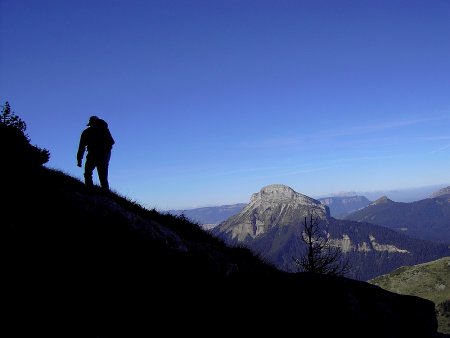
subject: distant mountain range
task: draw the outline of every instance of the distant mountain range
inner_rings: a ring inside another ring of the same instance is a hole
[[[360,196],[357,195],[353,196],[340,196],[321,198],[318,199],[321,203],[329,207],[331,216],[337,218],[342,218],[352,212],[365,207],[372,202],[364,196]]]
[[[346,220],[350,220],[364,222],[368,222],[390,228],[408,235],[415,238],[450,244],[450,194],[446,193],[450,188],[447,188],[433,194],[435,197],[409,203],[395,202],[384,196],[375,201],[366,207],[350,214],[345,217]]]
[[[365,222],[363,223],[346,220],[338,220],[330,216],[328,207],[316,200],[296,192],[287,186],[279,185],[272,185],[262,188],[259,193],[253,194],[249,204],[237,214],[231,217],[212,230],[212,233],[232,244],[245,245],[261,255],[281,269],[288,271],[297,271],[292,257],[299,257],[305,252],[305,245],[300,238],[302,231],[302,222],[304,218],[314,215],[321,220],[334,245],[340,247],[351,264],[351,272],[348,277],[366,280],[391,271],[400,266],[420,263],[450,255],[450,250],[447,245],[440,244],[414,239],[384,227]]]
[[[329,207],[331,216],[337,218],[342,218],[355,211],[368,205],[373,201],[383,196],[386,196],[393,200],[401,202],[410,202],[420,200],[428,197],[437,190],[445,186],[441,184],[415,188],[391,190],[386,190],[362,192],[346,192],[318,198],[315,198]],[[200,224],[204,228],[209,229],[222,222],[228,218],[242,210],[248,204],[244,203],[236,203],[238,204],[213,206],[188,209],[176,209],[165,211],[174,215],[179,215],[183,214],[188,218]],[[444,188],[441,193],[445,193],[450,188]]]
[[[400,202],[412,202],[424,199],[430,197],[431,194],[442,188],[444,188],[449,184],[436,184],[432,185],[418,187],[395,189],[390,189],[374,191],[357,191],[337,193],[328,195],[334,197],[362,196],[364,196],[370,200],[374,201],[383,196],[387,196],[389,199]],[[327,196],[320,196],[316,199],[326,198]]]
[[[210,229],[234,215],[240,212],[248,204],[244,203],[238,203],[238,204],[215,206],[189,209],[181,210],[182,209],[172,210],[168,210],[167,212],[173,215],[178,216],[183,215],[189,219],[200,224],[205,229]],[[329,207],[330,215],[337,218],[342,218],[350,213],[366,206],[372,203],[364,196],[336,196],[321,198],[318,200],[323,204]]]
[[[433,301],[436,306],[436,311],[438,315],[439,331],[450,335],[450,257],[445,257],[438,260],[412,266],[406,266],[399,268],[392,272],[369,281],[369,283],[379,286],[387,290],[401,294],[411,295],[421,297]]]
[[[243,203],[237,203],[239,204],[217,206],[197,208],[193,209],[181,210],[168,210],[168,213],[177,216],[183,215],[189,219],[200,224],[205,228],[208,228],[208,224],[211,227],[218,224],[228,218],[236,214],[242,210],[247,204]]]

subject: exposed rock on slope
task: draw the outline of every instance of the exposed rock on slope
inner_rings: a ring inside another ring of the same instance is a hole
[[[329,215],[329,209],[318,201],[296,192],[289,187],[282,185],[270,185],[261,189],[261,191],[252,195],[249,204],[238,214],[221,223],[218,230],[223,233],[229,233],[231,238],[240,241],[245,241],[247,237],[253,238],[266,233],[275,228],[292,225],[293,219],[300,225],[302,220],[312,212],[321,219],[326,220]]]

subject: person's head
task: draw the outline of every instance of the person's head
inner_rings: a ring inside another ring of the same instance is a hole
[[[89,119],[89,121],[87,125],[87,126],[91,126],[95,125],[96,121],[97,123],[99,119],[100,121],[99,117],[95,116],[91,116]]]

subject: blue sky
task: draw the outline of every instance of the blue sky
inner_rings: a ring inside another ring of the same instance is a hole
[[[450,1],[446,0],[324,0],[298,1],[276,0],[178,0],[150,1],[0,0],[0,101],[10,101],[13,111],[26,121],[32,142],[51,151],[50,166],[82,179],[82,170],[76,166],[76,152],[80,135],[91,114],[106,119],[116,141],[110,165],[110,184],[113,189],[147,206],[159,209],[182,208],[245,202],[263,186],[276,183],[289,185],[298,192],[315,197],[343,191],[366,191],[403,188],[450,183]]]

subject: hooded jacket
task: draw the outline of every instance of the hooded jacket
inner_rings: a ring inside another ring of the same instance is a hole
[[[108,124],[102,119],[98,119],[91,123],[89,127],[85,129],[81,135],[80,140],[77,156],[78,161],[82,160],[84,153],[86,149],[90,157],[93,156],[97,156],[102,157],[107,154],[111,152],[112,147],[115,142],[108,128]]]

